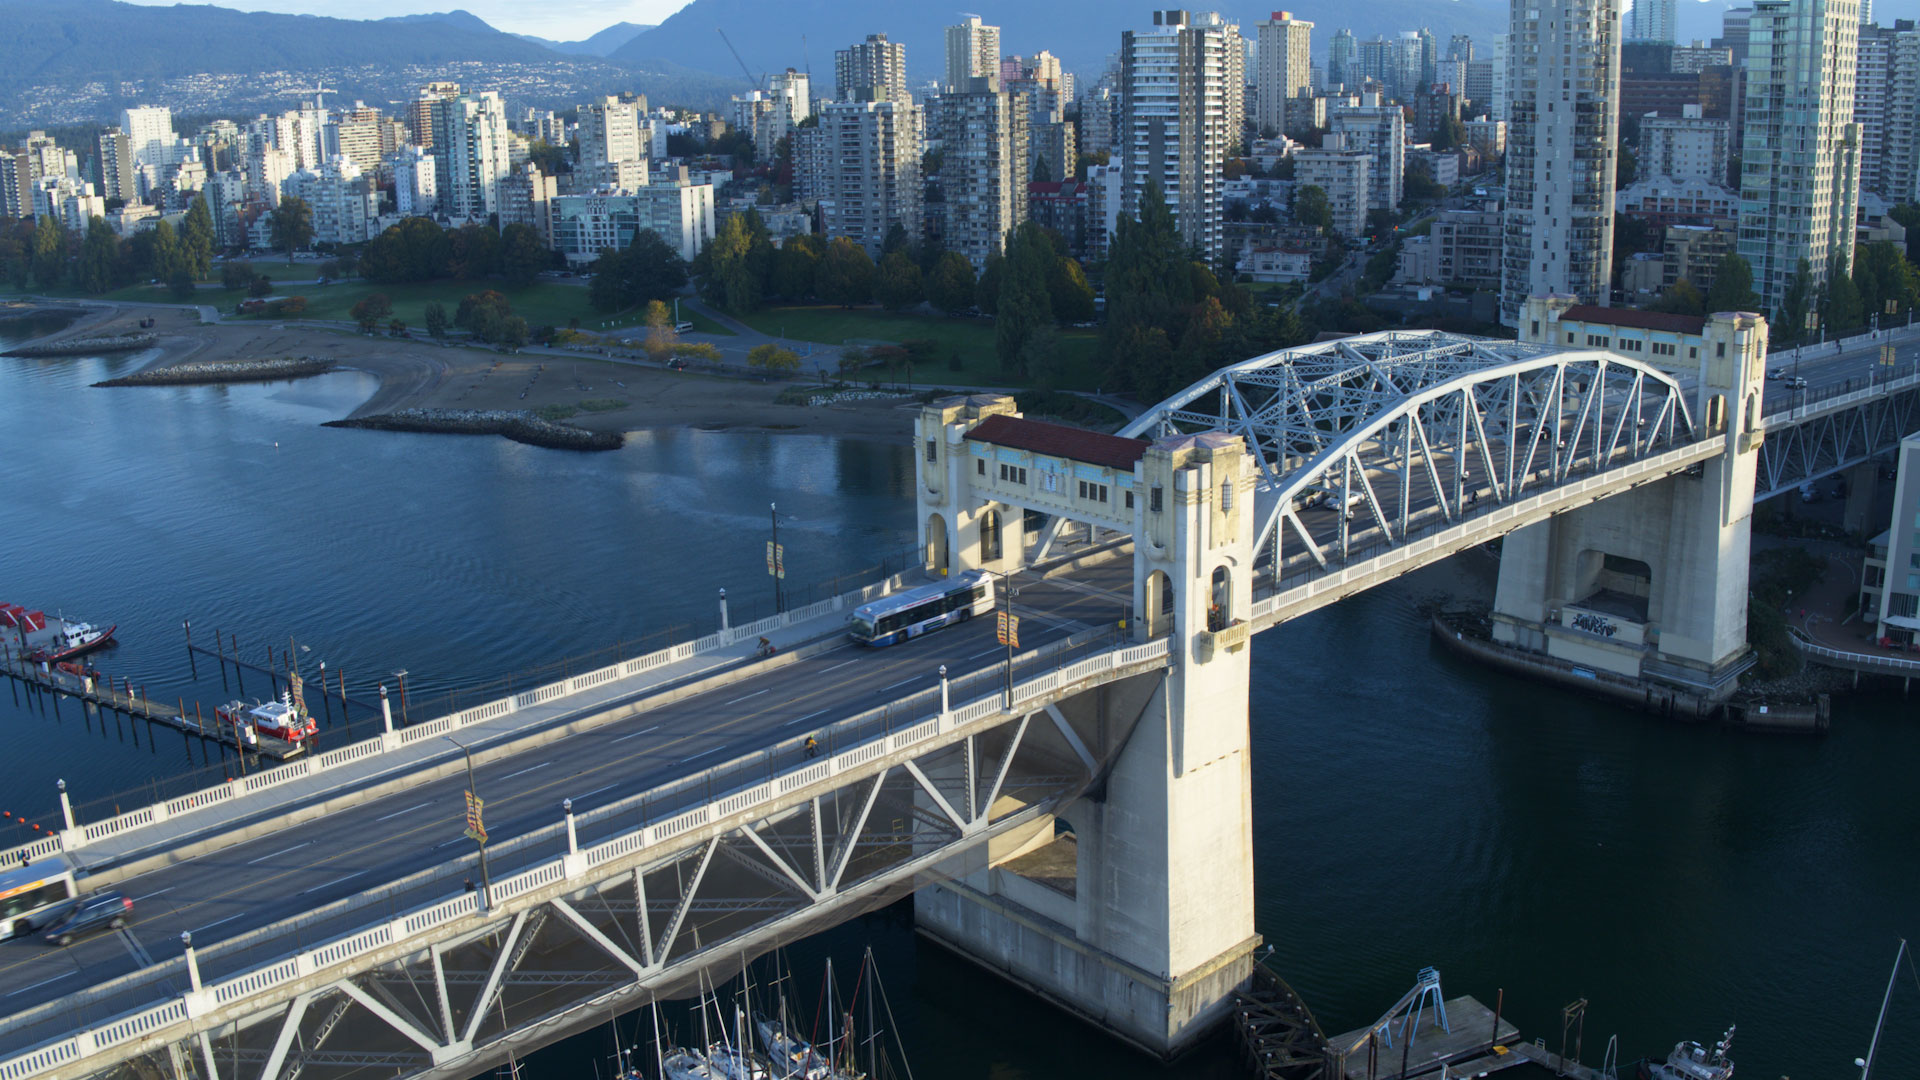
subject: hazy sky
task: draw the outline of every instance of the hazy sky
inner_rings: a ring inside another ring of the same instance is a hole
[[[217,0],[219,6],[251,11],[322,15],[354,19],[366,19],[464,8],[503,31],[531,34],[555,40],[579,40],[620,21],[657,25],[688,0],[442,0]],[[151,6],[167,6],[175,0],[130,0]]]

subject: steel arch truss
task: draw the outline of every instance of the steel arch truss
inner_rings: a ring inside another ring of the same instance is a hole
[[[1776,496],[1896,448],[1903,437],[1920,429],[1920,388],[1909,386],[1798,419],[1789,411],[1768,417],[1757,463],[1756,501]]]
[[[399,1076],[464,1077],[649,999],[693,994],[710,970],[723,982],[750,956],[890,902],[935,877],[952,877],[987,866],[986,841],[1028,830],[1050,831],[1045,814],[1093,786],[1124,744],[1138,714],[1113,724],[1065,701],[1001,720],[947,744],[880,762],[876,771],[674,850],[517,910],[508,910],[390,962],[312,988],[274,1006],[93,1073],[119,1080],[369,1080]],[[1134,698],[1143,703],[1160,677],[1148,672]]]
[[[1218,371],[1141,416],[1121,433],[1143,438],[1218,429],[1243,436],[1260,469],[1255,544],[1275,572],[1291,558],[1324,567],[1353,559],[1362,550],[1395,546],[1418,534],[1563,483],[1693,442],[1699,437],[1682,388],[1672,376],[1643,362],[1606,352],[1473,338],[1431,331],[1366,335],[1268,354]]]

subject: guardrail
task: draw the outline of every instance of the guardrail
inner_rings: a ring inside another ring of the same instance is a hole
[[[293,761],[261,773],[152,804],[0,852],[0,865],[10,865],[67,851],[211,807],[229,804],[290,782],[415,745],[477,723],[489,721],[618,679],[629,677],[852,607],[890,592],[896,587],[893,577],[884,581],[611,665],[441,717],[394,730],[389,738],[369,738],[314,757]]]
[[[1920,676],[1920,660],[1866,653],[1859,653],[1836,649],[1815,643],[1796,627],[1789,627],[1790,638],[1800,651],[1814,657],[1845,664],[1851,669],[1876,671],[1905,676]]]
[[[493,884],[493,907],[634,855],[702,827],[777,801],[794,792],[844,775],[857,780],[873,760],[949,735],[994,716],[1018,712],[1023,704],[1045,699],[1084,679],[1171,658],[1171,637],[1140,644],[1118,645],[1098,654],[1070,662],[1012,687],[1012,711],[1001,694],[993,694],[949,711],[934,714],[822,759],[808,761],[753,786],[719,795],[700,805],[579,850],[571,875],[567,857],[548,860]],[[139,1011],[123,1015],[0,1062],[0,1080],[24,1080],[168,1027],[349,963],[372,952],[480,913],[478,894],[466,891],[257,967]],[[840,723],[859,724],[866,714]],[[645,793],[626,801],[645,800]]]
[[[1794,391],[1797,400],[1762,412],[1761,430],[1779,423],[1794,424],[1811,417],[1887,396],[1920,386],[1920,362],[1908,362],[1915,370],[1905,375],[1892,374],[1885,376],[1869,375],[1850,379],[1827,388],[1817,396],[1808,396]]]

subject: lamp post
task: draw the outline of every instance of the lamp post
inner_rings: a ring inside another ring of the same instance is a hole
[[[777,503],[770,503],[771,536],[768,552],[768,571],[773,584],[776,613],[784,613],[782,582],[784,575],[784,553],[778,539],[778,524]]]
[[[484,832],[474,835],[478,849],[482,880],[481,904],[486,908],[491,909],[491,895],[490,876]],[[449,735],[443,737],[460,749],[463,753],[469,778],[468,796],[478,801],[475,785],[474,770],[470,750],[463,744]]]
[[[398,681],[399,692],[402,715],[402,727],[406,726],[408,722],[407,713],[407,700],[405,679],[408,673],[406,668],[393,672]]]

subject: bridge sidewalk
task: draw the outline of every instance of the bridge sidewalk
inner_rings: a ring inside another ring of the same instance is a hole
[[[247,838],[252,830],[280,827],[286,814],[306,810],[308,816],[379,797],[408,782],[431,778],[430,769],[464,767],[461,751],[445,738],[423,738],[409,745],[398,745],[399,735],[434,721],[422,719],[408,728],[395,727],[393,747],[331,769],[67,849],[65,856],[96,873],[115,868],[117,879],[157,859],[167,863]],[[736,674],[743,678],[757,667],[757,634],[748,634],[736,642],[635,674],[458,728],[457,735],[480,762],[509,750],[518,751],[576,732],[613,708]],[[778,650],[773,664],[810,645],[835,638],[845,624],[845,611],[836,611],[764,633]]]

